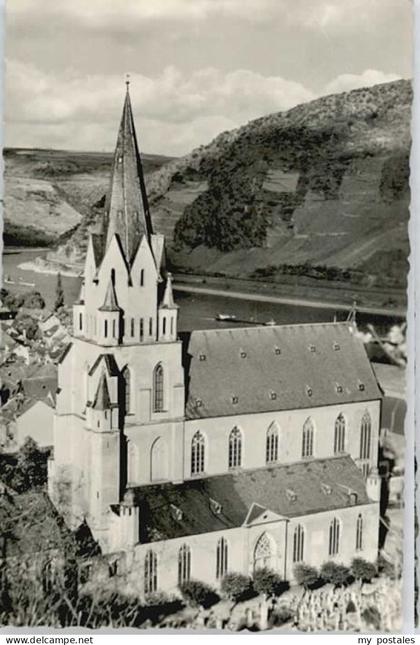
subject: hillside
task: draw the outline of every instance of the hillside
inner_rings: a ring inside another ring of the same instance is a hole
[[[59,244],[75,231],[85,227],[85,221],[91,219],[92,205],[101,199],[108,187],[112,158],[112,153],[92,153],[36,149],[17,149],[5,148],[4,153],[5,166],[4,179],[5,194],[4,199],[4,241],[6,245],[31,246],[46,246]],[[145,171],[150,173],[159,168],[168,158],[150,155],[144,155]]]
[[[170,258],[175,268],[182,271],[283,281],[292,275],[349,282],[368,287],[404,287],[407,269],[408,243],[409,170],[411,87],[409,80],[390,83],[321,98],[285,112],[262,117],[236,130],[222,133],[207,146],[202,146],[183,158],[166,163],[146,177],[155,228],[167,236]],[[102,213],[100,199],[107,187],[109,159],[97,154],[96,169],[75,172],[66,169],[71,157],[61,159],[65,172],[51,159],[48,180],[66,194],[66,201],[84,216],[72,235],[68,233],[51,256],[52,260],[80,262],[86,247],[87,229]]]

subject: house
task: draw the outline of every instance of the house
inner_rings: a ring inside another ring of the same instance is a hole
[[[376,471],[382,399],[381,391],[363,345],[348,322],[194,331],[183,336],[177,332],[178,307],[174,300],[171,275],[166,269],[163,237],[154,233],[142,174],[128,87],[117,142],[103,234],[90,234],[81,296],[73,309],[73,338],[59,361],[58,390],[54,422],[54,455],[49,464],[49,494],[69,525],[75,528],[85,520],[105,554],[123,554],[127,577],[142,596],[159,591],[175,592],[180,584],[193,577],[217,586],[229,570],[249,575],[261,567],[269,567],[291,581],[298,562],[318,566],[328,559],[348,564],[355,555],[374,561],[378,552],[379,498],[380,481]],[[63,486],[68,494],[60,497]]]

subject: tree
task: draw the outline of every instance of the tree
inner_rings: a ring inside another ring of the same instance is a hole
[[[64,291],[63,291],[61,274],[59,271],[57,275],[56,292],[56,297],[54,307],[54,311],[56,311],[60,309],[64,306]]]
[[[207,608],[214,604],[219,600],[219,598],[215,591],[209,585],[197,580],[190,580],[180,584],[180,591],[185,601],[194,606],[200,606]]]
[[[244,575],[236,573],[228,573],[223,577],[221,584],[221,590],[223,595],[231,600],[237,602],[245,599],[252,594],[252,582],[250,578]]]
[[[284,580],[274,571],[268,568],[263,568],[256,571],[253,578],[253,587],[258,594],[263,594],[267,596],[277,596],[284,592],[288,587],[288,583]]]
[[[315,585],[319,580],[320,576],[319,573],[315,567],[303,563],[301,564],[297,564],[294,568],[294,578],[298,584],[304,586],[305,589],[309,589]]]
[[[355,579],[364,582],[370,582],[377,574],[377,570],[376,566],[372,563],[364,559],[360,558],[353,558],[351,565],[351,572]]]
[[[337,563],[330,561],[323,564],[320,571],[321,578],[327,582],[334,584],[336,586],[342,586],[349,580],[350,576],[350,572],[349,568],[342,564]]]
[[[39,291],[29,291],[23,295],[24,301],[23,306],[29,309],[45,309],[45,302],[42,296]]]

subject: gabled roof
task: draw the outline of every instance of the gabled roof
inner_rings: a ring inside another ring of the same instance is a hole
[[[381,399],[382,394],[362,343],[354,334],[347,323],[322,323],[203,331],[195,331],[184,339],[187,394],[186,407],[186,418],[213,417],[304,408]]]
[[[188,481],[178,484],[171,483],[134,488],[135,502],[139,507],[140,525],[140,541],[144,543],[240,527],[249,519],[251,510],[253,524],[258,520],[253,508],[263,507],[272,518],[272,513],[285,518],[292,518],[369,503],[363,476],[350,456],[340,456],[327,459],[304,461],[288,465],[281,465]],[[179,519],[170,511],[173,506],[180,509]],[[214,512],[214,500],[220,504],[220,513]],[[350,492],[357,494],[355,500],[351,498]],[[264,512],[260,520],[264,524]],[[288,493],[293,490],[294,496]]]
[[[146,191],[143,172],[136,135],[129,92],[127,84],[127,89],[114,157],[110,189],[105,203],[106,223],[105,231],[106,239],[105,249],[107,248],[114,235],[118,235],[122,245],[127,263],[131,263],[139,244],[142,235],[146,233],[148,240],[153,232]]]
[[[116,362],[114,355],[108,353],[104,353],[99,355],[89,371],[89,376],[92,376],[102,361],[104,362],[108,375],[112,377],[119,375],[120,371]]]

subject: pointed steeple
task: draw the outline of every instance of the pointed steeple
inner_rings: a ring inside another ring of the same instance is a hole
[[[99,311],[104,311],[113,312],[121,310],[118,305],[115,289],[112,278],[111,278],[108,285],[103,305],[99,309]]]
[[[103,374],[99,382],[98,387],[93,405],[93,409],[102,411],[110,409],[111,405],[110,397],[106,378],[104,374]]]
[[[110,189],[105,206],[106,219],[105,226],[105,251],[114,235],[118,235],[125,254],[127,263],[131,263],[140,241],[142,235],[146,235],[149,240],[153,232],[146,191],[143,170],[136,136],[129,91],[129,83],[127,80],[127,89],[114,157]]]
[[[161,305],[161,308],[165,308],[172,309],[178,308],[178,305],[175,304],[173,296],[172,279],[172,274],[168,272],[167,275],[167,282],[166,282],[164,294]]]

